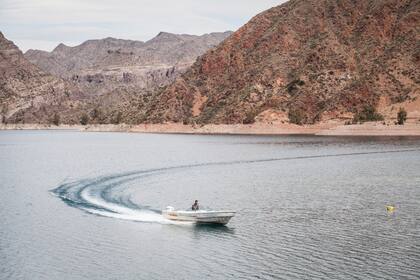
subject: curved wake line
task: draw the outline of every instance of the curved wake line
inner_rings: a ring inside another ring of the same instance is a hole
[[[212,162],[188,165],[184,165],[145,170],[134,171],[88,179],[84,179],[72,182],[64,183],[49,192],[59,197],[70,206],[74,207],[92,214],[119,219],[143,222],[148,222],[166,224],[192,224],[186,223],[169,221],[162,216],[160,211],[147,206],[139,205],[131,201],[130,185],[126,184],[135,181],[140,180],[143,178],[163,174],[169,171],[212,166],[217,166],[241,164],[246,164],[281,161],[338,157],[366,155],[373,154],[388,154],[395,153],[416,152],[420,151],[420,149],[406,149],[402,150],[371,151],[361,152],[303,156],[276,158],[249,160],[241,160],[226,162]]]
[[[279,161],[292,160],[309,159],[324,158],[335,157],[356,156],[362,155],[379,154],[389,154],[396,153],[413,152],[420,151],[420,149],[406,149],[402,150],[396,150],[374,151],[363,152],[345,153],[332,154],[322,155],[314,155],[306,156],[286,157],[280,158],[264,159],[258,160],[242,161],[238,161],[234,163],[253,163],[262,162]]]

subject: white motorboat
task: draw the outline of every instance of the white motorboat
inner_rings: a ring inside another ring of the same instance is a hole
[[[231,218],[235,215],[236,211],[231,211],[199,210],[194,211],[192,210],[175,210],[173,207],[169,206],[166,209],[162,211],[162,215],[167,219],[175,221],[189,222],[193,222],[199,224],[220,224],[224,225],[228,223]]]

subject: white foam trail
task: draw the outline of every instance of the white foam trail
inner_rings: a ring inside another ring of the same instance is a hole
[[[84,189],[81,193],[81,197],[86,201],[94,205],[98,206],[102,208],[110,211],[110,212],[97,209],[85,208],[81,208],[90,213],[98,215],[107,217],[120,219],[140,222],[144,222],[166,224],[189,225],[194,224],[190,222],[184,222],[172,221],[164,218],[161,214],[151,211],[145,210],[141,210],[133,209],[116,204],[108,202],[91,194],[88,189]]]
[[[147,213],[144,211],[138,211],[138,213],[134,215],[115,213],[87,208],[80,208],[92,214],[93,214],[105,217],[118,219],[138,222],[155,223],[164,224],[179,225],[183,225],[190,226],[195,224],[192,222],[185,222],[173,221],[166,219],[162,216],[158,214],[154,213]]]

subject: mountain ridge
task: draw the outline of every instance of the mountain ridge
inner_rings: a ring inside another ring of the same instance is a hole
[[[25,91],[32,91],[24,106],[17,104],[23,100],[14,102],[9,98],[14,94],[8,94],[8,101],[1,102],[7,113],[2,114],[6,122],[29,122],[50,123],[53,114],[60,114],[62,123],[78,123],[83,115],[90,115],[90,123],[106,123],[120,121],[131,123],[137,121],[136,112],[138,104],[143,104],[142,96],[171,82],[194,62],[197,56],[229,36],[230,32],[206,34],[202,36],[162,33],[147,42],[119,39],[109,37],[97,40],[88,40],[75,47],[70,47],[60,43],[52,52],[28,50],[25,57],[15,45],[0,47],[2,51],[9,52],[5,49],[11,49],[18,54],[17,64],[5,66],[8,70],[29,71],[31,76],[43,75],[61,85],[62,90],[52,90],[55,92],[66,93],[60,101],[61,107],[53,105],[55,98],[52,94],[42,91],[36,96],[37,87],[33,86]],[[10,74],[8,78],[14,78],[19,82],[23,82],[18,73]],[[48,86],[48,80],[38,79],[35,83],[41,86],[43,82]],[[8,84],[10,80],[3,78],[3,84]],[[2,42],[10,42],[3,37]],[[38,105],[33,107],[34,99]],[[63,108],[66,103],[69,107]],[[4,88],[2,94],[6,94]]]
[[[77,46],[71,47],[60,44],[52,52],[36,51],[27,51],[25,57],[45,71],[74,83],[83,92],[94,97],[111,94],[115,96],[115,102],[118,102],[119,92],[136,96],[163,86],[173,82],[175,78],[184,72],[196,59],[200,55],[217,44],[231,34],[231,32],[218,32],[207,34],[201,36],[160,32],[157,36],[145,42],[132,40],[118,39],[110,37],[100,39],[88,40]]]
[[[146,123],[223,124],[250,124],[255,122],[273,124],[312,124],[332,121],[342,123],[356,122],[368,119],[389,121],[394,119],[400,107],[406,108],[409,118],[420,118],[420,0],[377,0],[373,1],[351,0],[292,0],[257,15],[234,33],[213,33],[200,36],[192,35],[179,35],[163,32],[146,42],[108,38],[87,41],[78,46],[70,47],[60,44],[51,52],[28,51],[26,56],[47,72],[55,72],[65,84],[75,86],[83,101],[72,104],[72,110],[62,110],[72,115],[67,115],[63,118],[77,124],[82,113],[89,115],[92,123],[124,122],[131,124]],[[38,118],[45,122],[46,116]]]
[[[74,74],[74,71],[78,71],[102,62],[103,57],[112,54],[129,55],[130,60],[135,59],[144,61],[148,59],[135,57],[143,54],[150,55],[149,52],[158,50],[163,53],[176,51],[176,49],[169,50],[158,44],[166,44],[172,47],[179,47],[179,43],[189,42],[197,40],[207,48],[212,47],[231,34],[230,30],[225,32],[216,32],[200,35],[174,34],[166,32],[161,32],[155,37],[145,42],[141,41],[123,39],[119,39],[111,37],[100,39],[91,39],[73,47],[67,46],[62,43],[58,45],[50,52],[30,49],[24,54],[30,61],[45,71],[64,78],[67,78]],[[188,54],[188,60],[182,62],[189,62],[194,61],[201,52],[204,47],[200,46],[202,49],[193,50],[192,54]],[[49,61],[54,58],[60,64],[62,69],[56,69],[41,60]],[[163,62],[174,63],[170,59],[166,59],[169,55],[164,56]],[[61,70],[66,68],[66,72]],[[156,48],[155,50],[149,48]]]
[[[55,112],[60,111],[64,112],[73,110],[71,108],[75,99],[81,100],[83,97],[72,85],[61,79],[47,73],[43,71],[28,61],[23,54],[13,42],[6,39],[0,31],[0,106],[2,118],[2,122],[48,122]]]
[[[144,122],[222,123],[251,123],[256,121],[273,122],[292,122],[300,124],[309,124],[334,118],[350,120],[367,109],[382,111],[387,119],[396,112],[391,106],[415,101],[419,95],[419,20],[420,2],[416,0],[340,1],[292,0],[257,15],[217,47],[207,52],[184,74],[164,90],[157,93],[144,111]]]

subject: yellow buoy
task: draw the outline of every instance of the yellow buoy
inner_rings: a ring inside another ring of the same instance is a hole
[[[395,210],[395,206],[388,205],[389,206],[386,206],[387,213],[388,212],[394,212]]]

